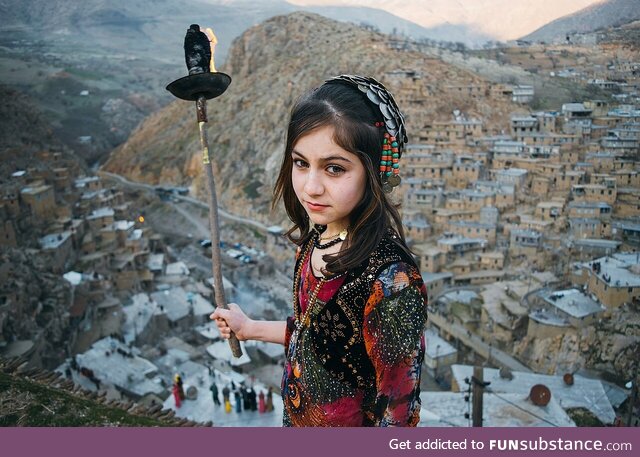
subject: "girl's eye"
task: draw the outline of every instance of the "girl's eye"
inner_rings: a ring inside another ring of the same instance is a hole
[[[296,168],[303,168],[307,167],[307,163],[304,161],[300,159],[295,159],[294,158],[293,163]]]
[[[328,173],[332,175],[338,175],[344,172],[346,170],[345,169],[339,166],[335,165],[329,165],[326,170],[327,170]]]

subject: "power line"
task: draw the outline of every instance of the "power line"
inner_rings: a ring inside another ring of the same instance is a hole
[[[555,424],[536,414],[528,410],[523,408],[515,403],[501,396],[491,389],[487,389],[487,392],[493,394],[498,398],[510,404],[520,410],[526,413],[555,427],[559,427],[559,425]]]

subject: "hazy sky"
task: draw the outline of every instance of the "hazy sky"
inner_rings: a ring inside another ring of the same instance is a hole
[[[514,39],[523,36],[560,17],[573,13],[590,5],[604,1],[602,0],[286,0],[290,3],[300,5],[320,5],[367,6],[384,10],[425,27],[431,27],[444,24],[462,24],[471,25],[478,30],[502,40]]]

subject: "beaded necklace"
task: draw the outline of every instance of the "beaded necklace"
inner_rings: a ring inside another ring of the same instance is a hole
[[[340,233],[328,237],[324,237],[320,236],[315,237],[313,243],[315,248],[320,249],[327,249],[338,244],[346,239],[348,233],[348,229],[343,229]],[[328,240],[332,240],[327,243],[323,244],[319,243],[322,241],[326,241]]]
[[[306,259],[307,254],[310,252],[310,247],[314,245],[317,241],[317,235],[311,243],[307,243],[301,255],[301,260],[294,277],[293,305],[294,313],[294,322],[295,328],[292,334],[291,339],[295,345],[290,360],[294,360],[298,345],[298,339],[303,328],[309,326],[311,313],[316,303],[320,290],[326,281],[324,275],[317,283],[309,298],[305,312],[301,315],[301,307],[299,304],[299,289],[302,272]]]

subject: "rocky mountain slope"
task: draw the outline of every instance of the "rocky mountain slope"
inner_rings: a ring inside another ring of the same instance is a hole
[[[0,151],[26,145],[37,148],[45,145],[60,146],[61,142],[54,134],[52,126],[37,106],[37,101],[25,94],[0,84],[0,116],[3,120],[0,124]]]
[[[568,332],[564,335],[551,338],[541,339],[527,337],[517,343],[514,354],[536,372],[552,374],[562,374],[568,372],[574,372],[585,367],[598,372],[607,373],[612,376],[614,381],[623,382],[632,376],[635,361],[640,353],[640,344],[637,337],[640,326],[640,316],[637,309],[620,308],[611,312],[612,315],[593,326],[586,327],[577,333]]]
[[[108,152],[123,142],[144,116],[172,101],[172,97],[163,89],[167,83],[183,75],[185,71],[182,46],[184,34],[189,24],[197,22],[214,28],[219,38],[215,62],[222,63],[227,55],[231,41],[249,27],[274,15],[287,13],[299,8],[282,0],[221,2],[214,0],[143,0],[132,2],[121,0],[89,0],[81,2],[58,0],[0,0],[0,80],[9,88],[29,95],[35,108],[50,122],[50,132],[89,163],[102,162]],[[344,18],[363,18],[390,31],[397,27],[414,32],[422,29],[418,26],[379,10],[357,13],[348,9],[337,8],[326,12]],[[33,130],[16,129],[45,142],[50,138]],[[18,139],[3,129],[0,133],[0,144]],[[0,103],[11,103],[11,96],[0,92]],[[31,140],[20,143],[28,147]]]
[[[221,70],[231,75],[233,82],[224,96],[209,103],[209,133],[210,147],[218,169],[216,180],[223,207],[233,207],[234,212],[270,222],[267,206],[281,160],[288,113],[294,100],[305,91],[320,84],[330,76],[343,73],[371,74],[379,78],[391,88],[407,117],[409,134],[421,128],[426,121],[450,119],[452,110],[457,108],[469,117],[484,118],[495,132],[508,127],[508,115],[515,107],[507,99],[475,98],[445,90],[446,86],[480,83],[481,78],[421,53],[398,51],[389,46],[386,36],[334,21],[309,13],[294,13],[273,18],[248,30],[233,43],[227,64]],[[193,185],[196,191],[203,188],[198,135],[193,103],[177,101],[146,119],[124,145],[113,151],[104,169],[150,183],[170,182],[182,185]],[[409,71],[411,76],[392,74],[398,70]]]
[[[533,41],[544,41],[565,40],[567,34],[582,33],[592,32],[600,29],[622,25],[636,20],[640,20],[640,0],[606,0],[590,6],[576,13],[557,19],[546,25],[527,35],[522,39]]]
[[[26,94],[0,85],[0,138],[0,182],[8,179],[13,172],[31,167],[42,168],[34,159],[35,153],[42,150],[51,150],[60,152],[66,163],[71,167],[72,171],[86,170],[86,163],[72,151],[65,147],[63,142],[57,135],[54,127],[46,115],[38,105],[38,101]]]

